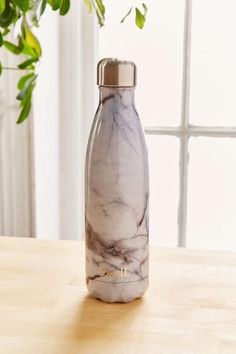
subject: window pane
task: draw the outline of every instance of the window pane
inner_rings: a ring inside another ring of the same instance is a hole
[[[236,86],[236,48],[235,44],[236,22],[236,0],[193,0],[192,32],[191,77],[191,83],[190,112],[191,122],[200,125],[236,125],[236,102],[235,98]]]
[[[123,24],[120,24],[120,20],[133,2],[125,0],[105,0],[107,17],[106,26],[99,30],[99,57],[116,57],[135,61],[138,68],[138,83],[136,93],[136,99],[137,107],[144,125],[179,125],[180,120],[181,98],[182,72],[182,50],[183,30],[184,8],[184,0],[165,0],[145,1],[148,7],[147,21],[142,31],[136,27],[134,21],[134,13],[129,16]]]
[[[178,139],[174,137],[154,136],[147,135],[146,140],[148,145],[149,153],[150,177],[150,243],[162,246],[171,246],[175,247],[177,244],[177,218],[178,196],[178,185],[179,174],[178,169],[179,147],[179,143]]]
[[[203,248],[227,250],[232,250],[236,251],[236,153],[236,140],[228,138],[192,138],[190,141],[190,154],[188,198],[188,207],[187,246],[198,248]]]

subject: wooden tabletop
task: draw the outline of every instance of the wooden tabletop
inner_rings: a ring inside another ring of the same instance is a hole
[[[0,237],[0,354],[14,353],[21,354],[134,354],[236,354],[236,254],[232,253],[175,249],[151,249],[151,264],[150,289],[143,298],[128,304],[107,304],[88,296],[85,285],[84,266],[84,243],[74,241],[41,241],[33,239]]]

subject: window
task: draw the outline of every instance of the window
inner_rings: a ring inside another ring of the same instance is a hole
[[[202,248],[236,250],[236,140],[236,102],[235,98],[236,86],[236,53],[234,33],[236,32],[236,2],[232,0],[168,0],[146,1],[149,9],[147,23],[142,31],[134,27],[132,18],[127,18],[122,27],[119,22],[127,5],[127,0],[106,0],[107,11],[110,15],[106,27],[99,30],[98,41],[99,58],[110,56],[134,60],[138,68],[138,85],[136,91],[136,103],[146,134],[149,151],[150,173],[150,227],[151,243],[167,246],[184,246]]]

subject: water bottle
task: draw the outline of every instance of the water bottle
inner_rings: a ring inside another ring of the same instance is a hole
[[[143,131],[134,101],[134,94],[136,83],[136,67],[133,62],[107,58],[99,62],[97,68],[97,83],[99,87],[99,105],[93,122],[87,147],[85,177],[85,226],[86,268],[86,282],[88,290],[91,296],[109,303],[118,302],[129,302],[142,296],[148,288],[148,248],[149,242],[148,225],[149,179],[147,150]]]

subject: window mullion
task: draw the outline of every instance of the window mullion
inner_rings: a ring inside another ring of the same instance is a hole
[[[184,134],[188,135],[189,137],[193,136],[196,137],[200,136],[213,137],[224,137],[235,138],[236,136],[236,126],[224,126],[219,127],[217,126],[202,126],[188,125],[187,128],[178,127],[172,126],[168,127],[160,126],[144,126],[144,130],[147,135],[164,135],[175,136],[179,137]]]
[[[152,126],[147,126],[143,128],[145,129],[144,130],[147,135],[168,135],[175,136],[179,137],[181,133],[181,127],[170,127]]]
[[[189,130],[189,136],[193,136],[197,137],[197,136],[216,137],[228,137],[235,138],[236,136],[236,127],[231,126],[227,127],[210,127],[198,126],[194,126],[190,125]]]
[[[186,0],[185,3],[184,33],[183,48],[183,70],[182,93],[182,99],[181,122],[181,129],[182,133],[180,136],[180,149],[179,172],[179,196],[178,219],[178,246],[185,247],[186,245],[186,233],[187,211],[187,197],[188,163],[188,144],[189,138],[188,134],[189,122],[189,110],[190,88],[190,65],[191,43],[191,24],[192,2],[191,0]]]

